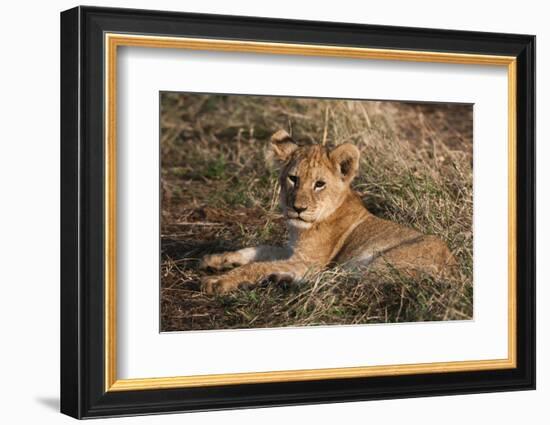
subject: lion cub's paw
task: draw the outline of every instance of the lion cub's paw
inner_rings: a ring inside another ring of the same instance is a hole
[[[227,277],[222,275],[223,276],[212,276],[204,277],[201,281],[202,290],[208,294],[212,294],[216,293],[219,294],[223,294],[235,289],[238,287],[238,283],[232,280]]]
[[[213,254],[204,256],[200,264],[200,269],[209,269],[222,270],[236,267],[240,266],[244,264],[240,257],[242,257],[238,254],[233,252],[227,252],[225,253],[217,254]]]

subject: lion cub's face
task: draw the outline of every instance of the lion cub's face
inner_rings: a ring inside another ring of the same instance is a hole
[[[280,176],[281,193],[280,197],[282,209],[290,224],[301,229],[306,229],[330,216],[342,203],[350,189],[350,184],[358,169],[359,151],[353,144],[343,144],[330,151],[325,146],[317,145],[298,146],[285,131],[281,130],[272,136],[271,141],[275,155],[284,163]]]

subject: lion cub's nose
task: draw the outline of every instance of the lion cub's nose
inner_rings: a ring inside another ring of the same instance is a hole
[[[307,210],[307,206],[305,207],[301,207],[294,205],[293,207],[295,211],[299,214],[306,210]]]

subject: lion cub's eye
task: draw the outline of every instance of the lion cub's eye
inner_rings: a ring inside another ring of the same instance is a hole
[[[324,181],[316,181],[314,185],[314,189],[316,190],[320,190],[324,188],[326,184]]]
[[[288,180],[293,184],[291,185],[296,185],[297,181],[298,181],[298,177],[293,175],[288,175]]]

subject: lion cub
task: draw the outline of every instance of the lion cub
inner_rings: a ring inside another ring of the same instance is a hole
[[[331,150],[318,144],[299,146],[285,130],[280,130],[271,137],[272,151],[283,164],[280,176],[280,203],[289,226],[290,239],[287,247],[260,246],[205,256],[200,266],[219,270],[236,267],[223,274],[207,277],[202,281],[204,290],[210,293],[231,291],[243,283],[254,284],[266,279],[278,281],[300,280],[309,272],[319,271],[332,264],[337,264],[355,267],[373,268],[390,266],[406,273],[424,272],[437,275],[456,263],[453,256],[444,242],[436,237],[424,235],[410,228],[376,217],[367,210],[358,195],[349,187],[358,170],[360,152],[353,144],[345,143]]]

